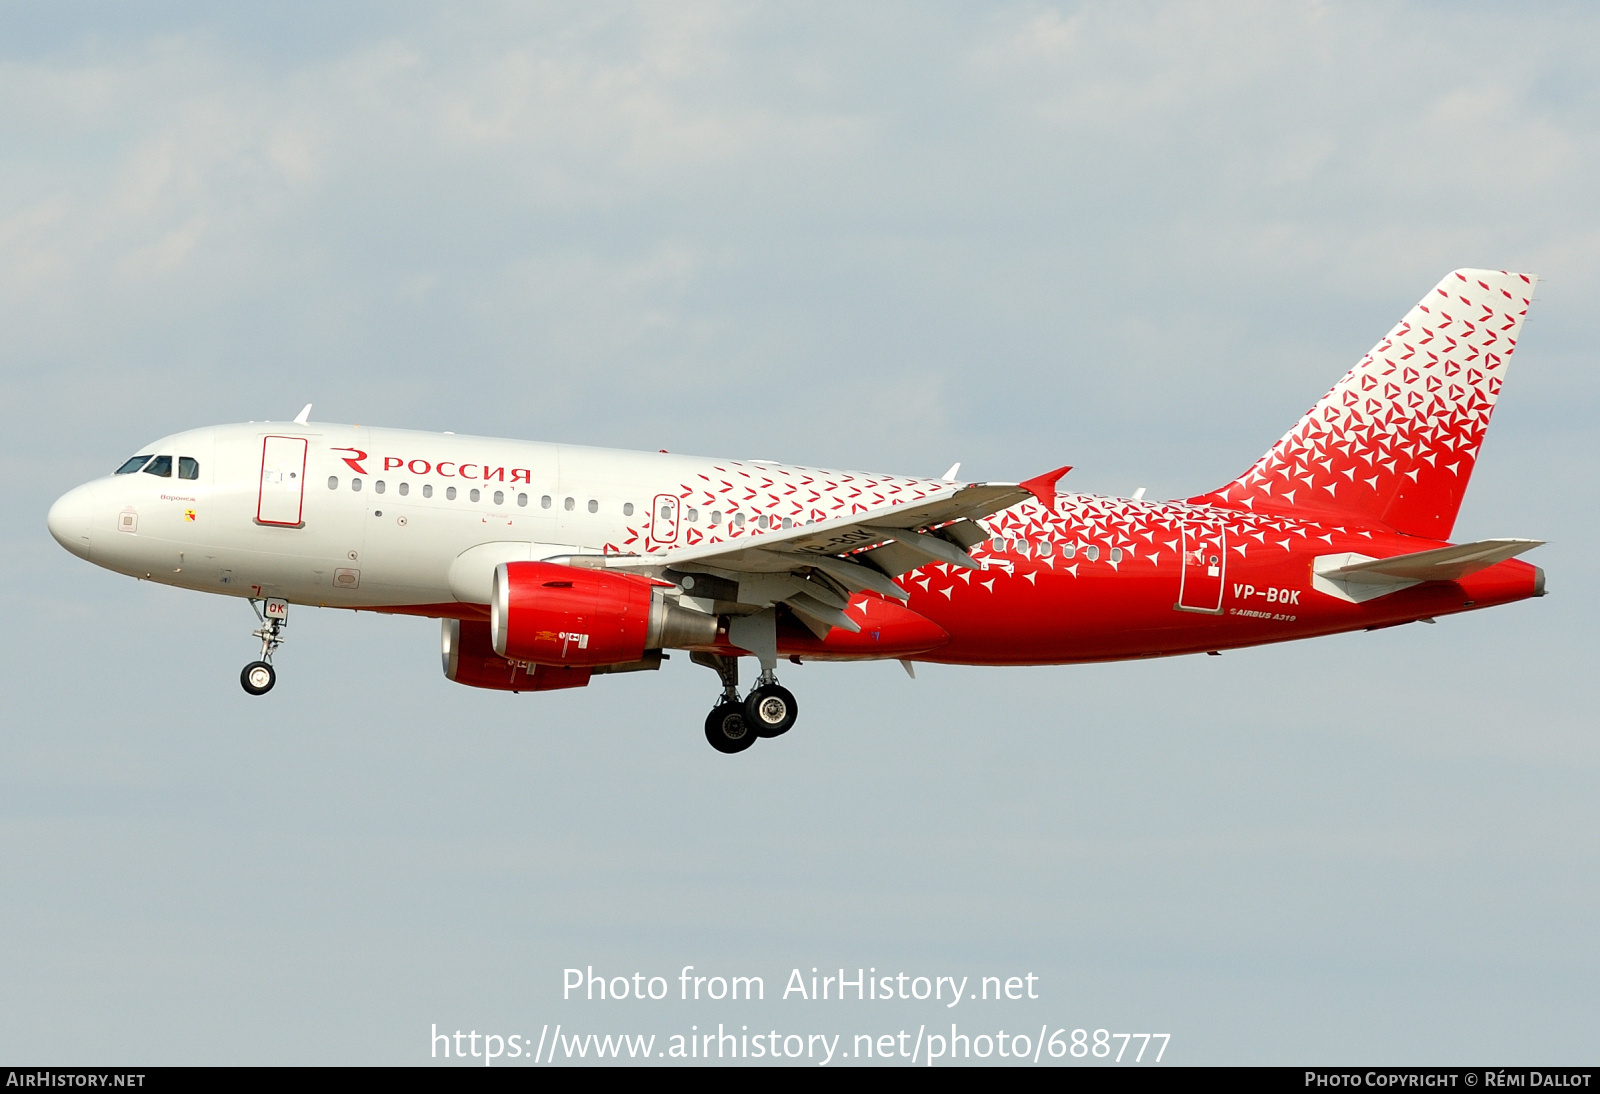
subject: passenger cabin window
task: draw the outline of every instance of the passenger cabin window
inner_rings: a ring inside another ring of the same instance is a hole
[[[179,458],[179,479],[197,480],[199,475],[199,465],[196,459],[185,456]]]
[[[1092,562],[1097,560],[1099,556],[1099,549],[1097,545],[1091,545],[1085,548],[1085,557]]]
[[[452,501],[456,499],[457,495],[457,489],[453,486],[451,486],[446,488],[446,499]]]
[[[352,478],[350,488],[354,492],[360,492],[363,484],[363,480],[359,478]]]
[[[517,503],[519,507],[526,507],[528,503],[528,495],[525,493],[519,493],[517,496]]]
[[[431,484],[424,484],[422,488],[422,496],[425,498],[431,498],[433,494],[433,488]]]
[[[161,455],[155,457],[144,469],[144,473],[150,474],[160,477],[172,477],[172,457],[168,455]]]
[[[732,518],[733,522],[736,527],[742,528],[745,522],[745,515],[741,512],[736,512]]]
[[[477,488],[470,489],[469,497],[471,502],[479,502],[481,495],[481,491]]]
[[[623,504],[623,516],[632,516],[634,512],[634,506],[632,502],[628,502]]]
[[[493,501],[496,506],[501,506],[504,502],[504,491],[496,490],[493,496]]]
[[[587,509],[589,513],[594,514],[598,512],[598,502],[594,498],[587,501]]]
[[[374,487],[375,492],[382,495],[386,489],[386,484],[384,480],[375,480]]]
[[[339,484],[339,480],[337,476],[330,476],[328,479],[328,489],[333,490],[337,490]]]
[[[573,511],[575,507],[575,499],[571,497],[564,498],[563,508],[567,511]]]
[[[409,483],[403,482],[398,485],[398,493],[402,496],[408,496],[409,492]]]
[[[141,469],[152,457],[149,455],[141,455],[130,458],[114,473],[119,475],[135,473]]]
[[[540,504],[541,508],[548,509],[552,507],[552,498],[548,495],[543,495],[540,500]]]

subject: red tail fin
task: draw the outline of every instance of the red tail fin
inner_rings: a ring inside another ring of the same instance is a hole
[[[1447,276],[1249,471],[1225,487],[1195,501],[1234,507],[1322,512],[1337,519],[1382,524],[1400,532],[1437,539],[1448,539],[1537,279],[1531,275],[1461,269]]]

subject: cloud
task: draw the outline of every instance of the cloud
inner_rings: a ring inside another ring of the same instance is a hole
[[[1346,4],[990,5],[549,4],[51,7],[17,16],[0,48],[0,377],[14,520],[5,525],[1,866],[14,879],[0,913],[30,944],[4,956],[12,1040],[64,1059],[88,1043],[141,1060],[413,1059],[426,1021],[552,1019],[544,987],[565,963],[731,966],[779,977],[792,963],[1038,965],[1055,995],[1172,1027],[1186,1061],[1318,1057],[1358,1044],[1369,1058],[1461,1057],[1487,1043],[1553,1059],[1592,1038],[1596,846],[1591,702],[1594,443],[1600,17],[1583,8]],[[433,623],[299,609],[270,704],[245,701],[233,680],[252,649],[244,606],[92,571],[46,538],[42,515],[54,497],[165,433],[215,421],[288,417],[310,400],[327,419],[938,474],[1007,479],[1072,462],[1075,488],[1186,497],[1239,473],[1451,267],[1520,266],[1545,275],[1460,523],[1478,534],[1540,535],[1552,596],[1485,615],[1201,659],[1030,670],[807,665],[784,673],[808,712],[794,733],[718,767],[698,736],[712,678],[683,660],[571,693],[484,695],[440,680]]]

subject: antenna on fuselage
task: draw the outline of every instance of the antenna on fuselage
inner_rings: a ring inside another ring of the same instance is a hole
[[[297,424],[307,424],[313,404],[308,403],[292,421]]]
[[[961,463],[958,461],[950,467],[950,468],[942,477],[942,481],[949,482],[954,482],[960,467]]]
[[[1139,487],[1134,493],[1131,498],[1131,500],[1136,501],[1142,500],[1146,491],[1146,487]]]

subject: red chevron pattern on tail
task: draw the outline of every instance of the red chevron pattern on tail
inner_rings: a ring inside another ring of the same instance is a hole
[[[1503,271],[1457,270],[1446,277],[1254,466],[1228,486],[1193,501],[1237,508],[1320,512],[1441,540],[1449,537],[1536,283],[1534,276]]]

